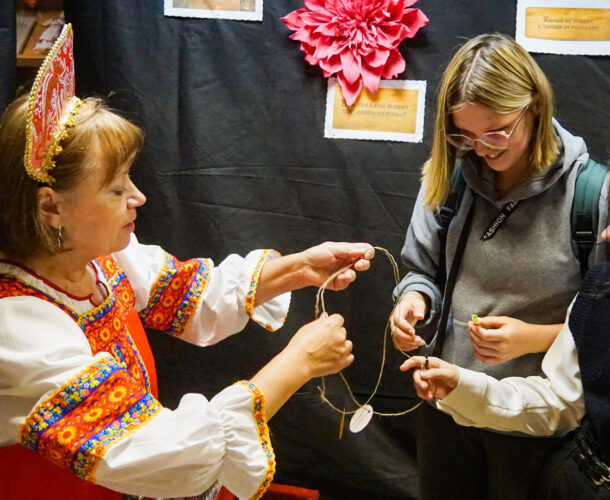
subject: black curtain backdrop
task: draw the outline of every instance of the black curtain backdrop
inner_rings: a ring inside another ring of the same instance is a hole
[[[271,247],[288,254],[325,240],[367,241],[386,248],[398,258],[419,185],[419,172],[431,145],[435,94],[443,68],[458,45],[475,34],[497,31],[515,35],[516,1],[453,0],[449,2],[420,0],[416,5],[431,19],[429,24],[399,47],[408,65],[401,79],[427,80],[424,143],[324,139],[323,132],[327,82],[319,68],[306,64],[298,43],[288,38],[291,33],[278,18],[304,5],[301,0],[266,0],[262,23],[164,17],[162,0],[64,0],[67,21],[74,24],[78,95],[102,95],[144,129],[148,139],[134,171],[135,181],[149,198],[137,220],[137,234],[142,242],[159,244],[179,257],[206,256],[219,262],[230,253],[243,253],[255,248]],[[365,430],[355,435],[346,430],[339,441],[339,415],[321,401],[315,380],[301,389],[269,423],[278,463],[276,481],[321,490],[321,499],[408,498],[416,497],[413,413],[397,418],[376,416]],[[242,333],[203,350],[156,332],[148,332],[159,370],[161,401],[174,408],[184,392],[200,392],[209,397],[236,380],[247,378],[282,348],[300,325],[313,319],[316,290],[295,291],[286,326],[272,335],[253,323]],[[384,326],[391,308],[392,269],[380,252],[371,267],[345,293],[326,293],[327,310],[344,314],[357,360],[344,372],[358,398],[365,400],[375,386],[382,356]],[[559,120],[574,133],[585,137],[595,158],[609,164],[608,125],[609,58],[535,54],[557,91]],[[398,412],[415,404],[410,377],[397,371],[403,356],[389,346],[384,378],[372,405],[377,411]],[[338,406],[353,409],[338,376],[326,378],[328,397]]]
[[[14,0],[0,0],[0,115],[14,97],[15,88],[16,54],[15,8]]]

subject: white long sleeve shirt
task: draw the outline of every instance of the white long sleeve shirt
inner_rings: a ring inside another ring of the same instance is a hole
[[[499,380],[482,373],[460,368],[460,381],[454,390],[443,399],[437,401],[437,407],[451,415],[458,424],[509,432],[514,431],[536,436],[562,435],[577,427],[584,414],[584,397],[575,343],[567,320],[542,361],[542,370],[546,376],[510,377]]]
[[[275,467],[261,395],[251,384],[236,384],[225,389],[210,400],[200,394],[186,394],[175,411],[163,407],[150,396],[149,403],[155,410],[144,416],[105,449],[88,479],[108,488],[126,493],[154,497],[190,496],[199,494],[218,480],[241,499],[253,496],[271,481]],[[21,267],[3,260],[0,264],[0,277],[30,286],[49,297],[51,301],[34,296],[0,296],[0,448],[20,442],[26,420],[31,422],[36,411],[42,415],[67,386],[102,367],[117,362],[109,352],[93,353],[90,343],[73,315],[78,315],[78,321],[91,315],[102,314],[110,299],[95,307],[88,298],[72,296]],[[233,254],[216,267],[210,259],[203,260],[200,284],[204,291],[183,323],[183,330],[173,333],[190,342],[202,346],[213,344],[241,330],[250,317],[272,331],[283,324],[290,302],[290,294],[285,294],[248,311],[247,302],[255,293],[259,273],[266,259],[276,258],[276,253],[256,250],[243,258]],[[169,256],[160,247],[140,245],[134,236],[126,249],[113,255],[115,261],[124,273],[135,295],[135,310],[141,312],[154,294],[153,288],[164,275]],[[112,295],[113,287],[95,261],[99,278]],[[60,447],[59,437],[53,445]]]

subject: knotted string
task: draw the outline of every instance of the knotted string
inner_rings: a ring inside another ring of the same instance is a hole
[[[348,392],[351,399],[358,408],[355,410],[346,411],[338,408],[330,402],[326,396],[326,392],[325,377],[321,377],[321,386],[318,386],[322,400],[336,411],[342,414],[342,418],[349,414],[353,414],[373,399],[380,385],[385,365],[387,350],[387,342],[388,334],[391,330],[391,319],[395,310],[399,305],[400,301],[395,297],[393,307],[385,326],[383,342],[383,353],[379,373],[376,384],[373,391],[366,401],[361,404],[354,395],[349,383],[341,371],[338,372]],[[350,268],[351,264],[332,274],[319,288],[316,296],[315,313],[315,317],[318,318],[320,314],[326,312],[324,301],[324,292],[329,284],[338,276]],[[400,278],[398,266],[395,260],[389,251],[381,247],[373,247],[386,255],[392,265],[395,283],[395,286],[399,286]],[[386,413],[374,411],[372,413],[381,416],[401,416],[414,410],[422,404],[424,400],[420,400],[417,404],[406,410],[394,413]],[[398,349],[405,357],[410,358],[411,356],[400,349]]]

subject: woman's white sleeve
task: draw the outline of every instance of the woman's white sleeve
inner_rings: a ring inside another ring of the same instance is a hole
[[[134,235],[129,247],[113,255],[128,278],[136,297],[136,307],[145,327],[163,330],[182,339],[201,346],[213,344],[243,329],[250,318],[270,331],[275,331],[283,325],[290,305],[290,293],[283,294],[257,307],[253,306],[255,299],[259,276],[266,261],[280,256],[274,250],[255,250],[243,257],[234,254],[229,256],[217,267],[210,259],[192,259],[182,263],[156,245],[140,245]]]
[[[244,382],[230,386],[209,401],[200,394],[185,395],[176,410],[164,409],[155,398],[133,380],[127,371],[108,353],[92,354],[86,337],[73,319],[54,304],[32,297],[13,297],[0,299],[0,447],[20,443],[60,466],[70,469],[81,478],[125,493],[153,497],[193,496],[199,494],[218,480],[242,499],[262,492],[271,481],[276,466],[264,411],[264,395],[252,384]]]
[[[561,435],[577,427],[584,413],[584,398],[576,348],[567,320],[541,363],[546,376],[510,377],[499,380],[482,373],[460,368],[460,380],[458,386],[445,398],[437,401],[437,407],[451,415],[457,423],[466,426],[482,427],[507,432],[514,431],[536,436]]]
[[[275,471],[275,460],[262,407],[260,394],[254,386],[236,384],[225,389],[210,401],[198,394],[188,394],[183,397],[175,410],[162,409],[157,416],[135,433],[116,444],[106,452],[96,471],[96,482],[112,489],[150,497],[194,496],[201,493],[217,480],[240,498],[250,498],[263,492],[271,482]]]

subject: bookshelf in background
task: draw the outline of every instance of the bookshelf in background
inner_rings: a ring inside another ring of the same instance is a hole
[[[38,42],[47,29],[55,20],[63,18],[63,0],[16,0],[16,51],[17,83],[18,87],[28,87],[32,82],[40,65],[46,56],[47,50],[35,48]],[[45,35],[53,35],[50,31]],[[18,89],[18,94],[23,89]]]

